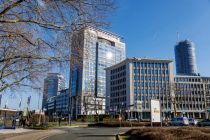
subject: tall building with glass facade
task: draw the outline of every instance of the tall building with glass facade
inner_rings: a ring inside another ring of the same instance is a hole
[[[104,99],[106,92],[106,77],[105,68],[109,67],[125,59],[125,44],[121,41],[121,37],[112,33],[99,29],[91,27],[88,27],[84,29],[73,35],[72,40],[71,60],[70,73],[71,80],[70,84],[71,88],[71,95],[76,97],[72,104],[76,104],[75,108],[74,113],[79,114],[97,114],[103,114],[105,110],[105,99]],[[95,109],[99,107],[101,109]]]
[[[177,43],[175,47],[175,52],[176,68],[176,73],[179,75],[189,75],[194,76],[198,75],[197,72],[197,68],[195,52],[195,46],[193,42],[188,40],[184,40]]]
[[[44,79],[44,87],[43,98],[42,107],[44,107],[48,99],[52,97],[57,96],[60,92],[61,90],[65,89],[65,82],[64,78],[61,74],[57,73],[48,73],[47,78]]]
[[[62,116],[68,116],[69,112],[69,89],[64,89],[66,90],[61,90],[59,95],[57,95],[55,99],[56,101],[55,109],[57,114],[57,115]]]
[[[107,80],[107,84],[106,109],[107,113],[112,113],[121,112],[126,115],[129,111],[132,118],[150,119],[150,103],[151,99],[156,99],[160,100],[163,116],[169,116],[173,110],[173,105],[171,101],[171,94],[174,93],[169,90],[171,90],[170,85],[173,81],[173,65],[172,60],[162,59],[138,58],[127,58],[127,59],[117,64],[106,69]],[[137,112],[137,103],[141,103],[141,111]]]

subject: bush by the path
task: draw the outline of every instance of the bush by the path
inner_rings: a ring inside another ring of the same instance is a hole
[[[127,139],[130,140],[136,140],[140,139],[145,140],[210,140],[210,129],[208,128],[187,127],[171,128],[172,127],[166,128],[162,128],[158,127],[154,128],[150,128],[146,127],[148,128],[144,128],[134,129],[130,130],[124,134],[123,135],[127,136]]]

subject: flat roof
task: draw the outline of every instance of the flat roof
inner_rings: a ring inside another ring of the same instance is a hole
[[[107,30],[96,27],[92,26],[88,26],[84,29],[89,29],[87,28],[91,29],[102,32],[109,35],[122,39],[123,39],[123,37],[119,35],[114,33]]]
[[[183,78],[206,78],[210,79],[210,77],[204,76],[200,76],[186,75],[175,75],[175,79],[176,77],[180,78],[178,77]]]
[[[155,58],[151,58],[141,57],[143,58],[139,57],[140,58],[134,57],[129,57],[131,58],[126,58],[126,59],[116,64],[109,67],[105,68],[105,70],[108,69],[112,69],[113,68],[121,65],[124,64],[137,61],[151,62],[158,63],[164,63],[165,62],[170,63],[174,61],[171,59],[165,59]]]

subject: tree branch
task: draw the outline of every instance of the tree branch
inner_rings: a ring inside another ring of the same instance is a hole
[[[15,2],[7,7],[2,11],[0,13],[0,17],[4,16],[4,14],[10,10],[18,5],[24,1],[26,0],[19,0]]]
[[[42,60],[55,61],[61,61],[66,62],[64,61],[69,61],[69,59],[64,59],[64,57],[60,57],[46,56],[35,56],[27,55],[23,56],[19,55],[20,56],[14,56],[6,58],[0,59],[0,63],[7,61],[16,59],[20,58],[25,59],[38,59]],[[61,60],[62,59],[64,60]]]
[[[26,37],[24,35],[20,34],[6,34],[4,35],[0,35],[0,38],[2,38],[6,37],[4,38],[9,37],[21,37],[25,40],[31,45],[35,46],[35,44]]]
[[[19,23],[23,22],[28,23],[32,23],[40,26],[45,28],[52,29],[56,29],[54,28],[60,29],[64,28],[64,26],[60,26],[52,23],[44,23],[37,21],[33,20],[21,19],[15,19],[11,20],[7,19],[2,19],[1,18],[0,23]]]

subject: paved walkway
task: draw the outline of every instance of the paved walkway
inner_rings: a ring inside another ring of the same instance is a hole
[[[56,135],[49,137],[48,137],[44,140],[115,140],[116,138],[116,134],[118,134],[120,132],[125,132],[131,128],[111,128],[93,127],[68,127],[70,128],[66,127],[67,128],[62,127],[64,128],[59,128],[66,131],[66,133],[60,135]]]
[[[0,131],[0,135],[3,134],[8,134],[15,133],[15,134],[28,132],[37,131],[39,130],[26,129],[22,128],[18,128],[16,129],[1,129]]]
[[[23,129],[19,128],[19,129],[12,130],[10,129],[0,130],[0,140],[2,139],[7,140],[40,140],[44,138],[46,138],[50,136],[66,133],[64,132],[66,131],[54,129],[44,130],[39,130]]]

